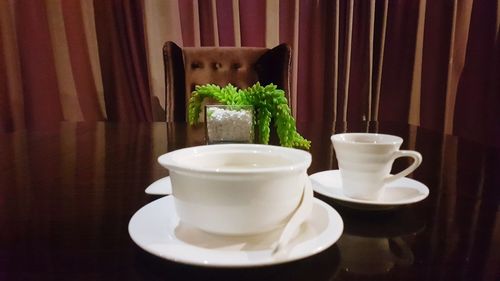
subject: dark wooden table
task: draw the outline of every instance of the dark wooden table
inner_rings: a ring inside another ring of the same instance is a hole
[[[0,280],[304,280],[500,280],[500,217],[499,206],[500,172],[500,148],[486,146],[412,126],[393,124],[374,124],[370,130],[399,135],[405,139],[403,147],[418,150],[423,154],[424,162],[411,176],[429,186],[430,196],[422,202],[391,211],[368,212],[349,209],[326,197],[315,195],[334,207],[342,216],[346,227],[340,241],[318,255],[282,265],[245,269],[219,269],[190,266],[164,260],[144,252],[130,240],[127,227],[130,218],[138,209],[158,197],[144,194],[144,190],[151,182],[169,174],[156,163],[157,156],[174,149],[204,143],[203,131],[180,123],[124,124],[102,123],[61,123],[58,127],[0,134]],[[313,162],[309,174],[337,167],[329,138],[331,131],[325,125],[299,124],[303,134],[312,140]],[[365,126],[348,127],[348,131],[365,131]],[[405,163],[396,162],[395,169],[403,167]]]

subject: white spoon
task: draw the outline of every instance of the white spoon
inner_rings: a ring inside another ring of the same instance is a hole
[[[145,191],[146,194],[155,195],[168,195],[172,194],[172,190],[171,181],[169,176],[159,179],[148,186]]]
[[[284,228],[278,241],[274,246],[272,250],[272,255],[274,256],[281,252],[285,249],[287,244],[298,234],[298,231],[303,222],[308,218],[312,210],[313,192],[312,185],[310,179],[306,174],[306,179],[303,192],[301,201],[295,212]]]

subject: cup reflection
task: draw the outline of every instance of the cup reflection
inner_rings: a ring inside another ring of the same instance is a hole
[[[340,266],[344,271],[359,274],[367,274],[371,275],[378,274],[382,274],[390,271],[397,265],[405,266],[413,264],[414,258],[413,253],[408,245],[401,237],[389,238],[381,238],[365,237],[346,234],[338,241],[338,245],[341,255],[341,262]]]
[[[412,247],[412,243],[417,235],[425,229],[425,222],[418,217],[414,209],[406,209],[395,212],[357,212],[347,209],[337,208],[343,217],[345,226],[344,233],[337,243],[340,254],[340,263],[337,275],[345,276],[360,275],[366,276],[367,275],[378,276],[386,274],[399,267],[404,267],[411,266],[415,260],[415,256]]]

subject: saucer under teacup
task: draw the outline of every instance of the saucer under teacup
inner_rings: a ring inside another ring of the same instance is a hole
[[[329,170],[316,173],[310,176],[314,191],[320,194],[334,199],[341,204],[352,208],[368,210],[383,210],[396,208],[401,206],[415,203],[421,201],[427,197],[429,193],[428,187],[416,180],[404,177],[386,185],[380,197],[376,200],[365,200],[357,199],[346,196],[343,192],[341,179],[339,170]]]
[[[300,232],[287,246],[286,255],[277,257],[272,253],[272,247],[279,238],[282,228],[263,234],[243,236],[236,236],[218,235],[206,232],[185,224],[180,221],[177,215],[172,196],[165,196],[146,205],[137,211],[132,217],[129,223],[129,233],[132,239],[139,247],[152,254],[171,261],[194,265],[213,267],[250,267],[276,264],[288,262],[308,257],[327,249],[338,240],[343,231],[343,221],[337,211],[327,204],[318,199],[314,199],[311,215],[301,227]]]
[[[169,176],[165,176],[167,177],[161,178],[152,183],[145,189],[145,193],[151,195],[168,195],[172,194],[172,190],[171,181]]]

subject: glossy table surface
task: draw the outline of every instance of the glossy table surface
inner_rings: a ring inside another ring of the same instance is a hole
[[[372,124],[368,130],[398,135],[404,138],[403,148],[418,150],[423,156],[423,164],[410,176],[428,186],[431,194],[424,201],[390,211],[362,211],[349,208],[330,198],[314,195],[334,207],[341,215],[345,224],[344,233],[336,244],[317,255],[285,264],[253,268],[208,268],[180,264],[150,255],[134,244],[128,233],[128,221],[139,208],[160,197],[145,194],[144,189],[154,181],[168,175],[168,171],[157,165],[156,157],[174,149],[205,143],[203,128],[192,128],[182,123],[117,124],[113,123],[62,123],[54,128],[0,134],[0,280],[367,280],[500,280],[500,211],[499,206],[500,172],[500,149],[404,124]],[[332,132],[327,126],[316,124],[299,124],[302,134],[311,140],[313,161],[308,174],[338,168],[329,138]],[[348,127],[346,131],[366,131],[365,125]],[[395,162],[394,170],[400,169],[407,164],[404,160]]]

